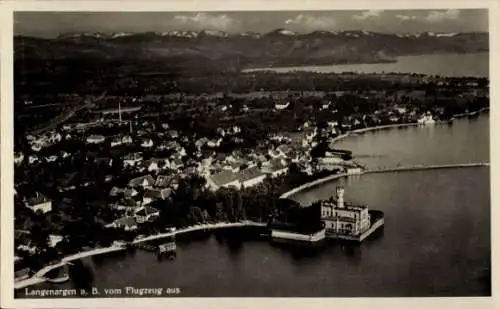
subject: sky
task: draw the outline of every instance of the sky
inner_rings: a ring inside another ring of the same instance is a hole
[[[24,35],[42,37],[55,37],[61,33],[76,32],[145,32],[149,31],[164,32],[171,30],[188,30],[199,31],[204,29],[225,31],[230,33],[241,32],[253,32],[264,33],[280,28],[284,28],[301,33],[305,33],[317,30],[342,31],[349,30],[364,30],[387,33],[442,32],[463,32],[488,31],[488,11],[483,9],[450,9],[448,10],[377,10],[355,11],[276,11],[204,12],[15,12],[14,17],[14,33]]]

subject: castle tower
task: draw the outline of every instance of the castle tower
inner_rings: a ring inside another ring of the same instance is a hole
[[[340,187],[339,186],[336,190],[337,202],[337,208],[344,208],[344,188]]]

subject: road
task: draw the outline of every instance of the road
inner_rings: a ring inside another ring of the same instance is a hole
[[[59,125],[67,121],[71,118],[78,112],[86,108],[90,108],[94,103],[101,100],[105,97],[106,93],[104,93],[92,100],[85,100],[83,105],[77,106],[68,111],[63,114],[56,117],[42,127],[31,131],[30,134],[38,135],[39,134],[50,130],[55,128]]]

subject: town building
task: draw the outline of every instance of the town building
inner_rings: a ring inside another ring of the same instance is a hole
[[[222,171],[205,177],[207,181],[207,185],[211,190],[215,191],[222,187],[234,187],[239,189],[241,186],[238,175],[234,173],[231,171],[224,170]]]
[[[151,188],[146,190],[143,197],[142,204],[144,206],[158,200],[164,200],[171,196],[172,190],[173,189],[167,188]]]
[[[287,166],[280,160],[275,159],[275,160],[270,161],[263,169],[264,172],[268,174],[272,178],[274,178],[284,174],[288,171],[288,166]]]
[[[24,154],[21,152],[16,152],[14,155],[14,163],[17,164],[21,164],[23,162],[24,158]]]
[[[90,135],[86,140],[87,143],[90,144],[100,144],[104,142],[105,141],[105,137],[101,135]]]
[[[41,211],[39,212],[45,213],[50,212],[52,209],[52,201],[43,195],[37,192],[36,195],[25,202],[26,207],[30,208],[32,211],[36,212]]]
[[[240,178],[239,176],[240,187],[249,188],[247,187],[252,187],[259,184],[263,182],[267,175],[258,168],[256,167],[251,167],[253,168],[248,168],[242,171],[240,171]]]
[[[427,113],[421,116],[417,121],[419,124],[430,125],[435,124],[436,121],[433,118],[433,117],[430,112],[427,112]]]
[[[145,148],[149,148],[153,147],[154,143],[153,143],[152,139],[148,138],[149,139],[144,139],[141,144],[141,147]]]
[[[143,159],[142,156],[137,153],[133,153],[125,156],[121,159],[123,159],[123,164],[125,168],[128,167],[133,167],[137,164],[141,162],[142,162]]]
[[[275,109],[278,110],[282,110],[287,108],[290,104],[290,102],[288,102],[284,104],[275,104]]]
[[[141,187],[146,188],[154,186],[155,180],[151,175],[144,175],[146,176],[142,176],[131,179],[128,184],[130,188]]]
[[[141,223],[150,222],[155,220],[159,217],[160,211],[152,207],[146,206],[142,206],[135,211],[135,216],[137,223]]]
[[[111,228],[121,228],[127,231],[137,229],[137,223],[136,218],[132,216],[127,216],[129,217],[124,217],[116,220],[112,223],[105,226]]]

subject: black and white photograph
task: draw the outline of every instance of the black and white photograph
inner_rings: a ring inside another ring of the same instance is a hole
[[[2,181],[2,208],[9,208],[10,217],[2,216],[2,234],[11,235],[8,244],[10,275],[2,274],[2,283],[9,282],[13,300],[44,300],[55,305],[60,299],[76,299],[157,298],[362,298],[459,297],[492,298],[492,197],[490,165],[490,49],[490,11],[487,7],[441,8],[294,9],[226,9],[219,3],[216,10],[122,10],[116,1],[113,10],[17,10],[12,12],[12,64],[12,74],[11,99],[1,101],[12,106],[12,132],[2,132],[2,157],[12,170]]]

